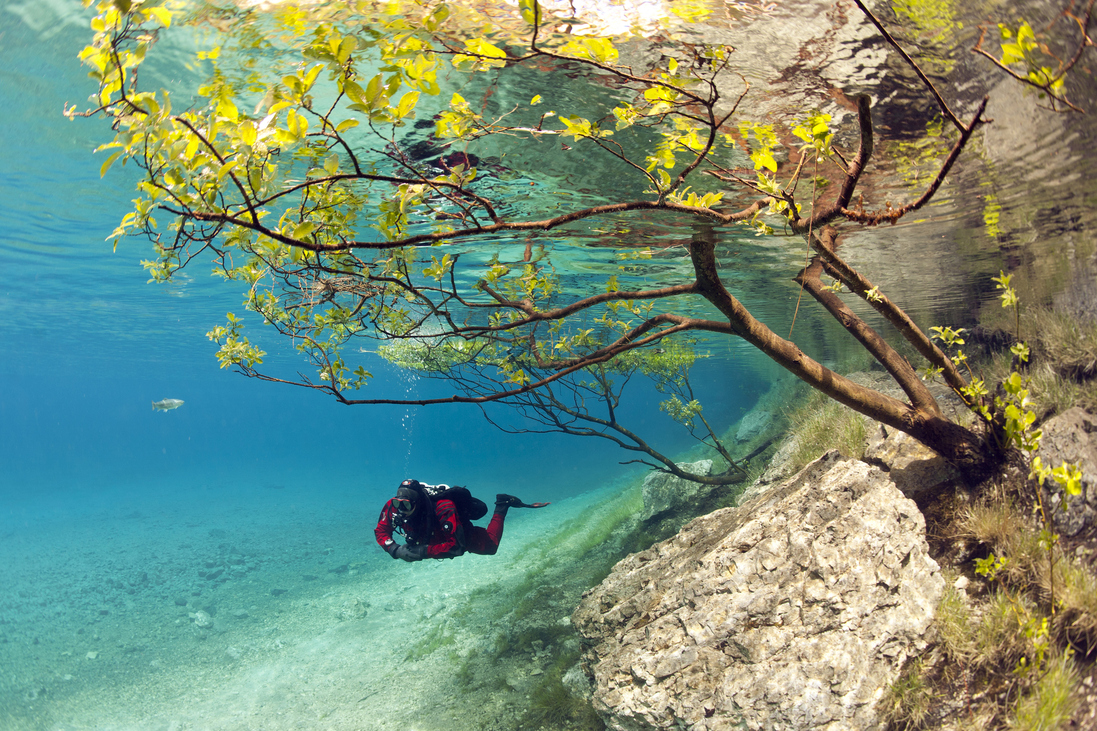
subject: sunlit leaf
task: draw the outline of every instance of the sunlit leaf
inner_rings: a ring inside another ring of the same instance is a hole
[[[227,175],[239,164],[241,158],[237,158],[222,165],[219,169],[216,176],[218,180],[222,180]]]
[[[428,31],[435,32],[441,25],[450,15],[450,10],[445,4],[441,4],[424,19],[424,26]]]
[[[538,5],[537,0],[519,0],[519,8],[522,19],[527,23],[531,25],[537,25],[539,21],[539,15],[540,11]]]
[[[257,137],[257,131],[255,125],[250,121],[246,121],[239,126],[238,128],[241,140],[245,145],[251,146],[255,144]]]
[[[155,8],[150,8],[146,11],[149,16],[154,17],[166,28],[170,27],[172,19],[172,12],[166,8],[162,7],[153,7]],[[124,0],[127,5],[129,4],[128,0]],[[123,11],[128,13],[128,9]]]
[[[405,117],[413,111],[418,101],[420,93],[417,91],[412,91],[404,94],[396,106],[396,110],[394,116],[399,119]]]
[[[104,177],[106,173],[122,153],[122,151],[118,151],[113,154],[105,160],[101,167],[100,172],[100,176]]]
[[[292,238],[299,240],[303,240],[319,227],[315,222],[304,222],[295,227],[292,234]]]

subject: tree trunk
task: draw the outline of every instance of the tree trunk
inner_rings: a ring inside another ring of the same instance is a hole
[[[944,418],[934,400],[926,392],[915,389],[917,407],[858,384],[826,367],[804,354],[793,342],[783,339],[754,317],[723,285],[719,278],[715,256],[715,238],[709,230],[695,236],[691,244],[691,256],[697,278],[698,291],[725,315],[733,331],[804,382],[829,397],[879,422],[908,434],[939,453],[958,468],[968,482],[979,482],[1001,461],[1000,450],[989,448],[980,434]],[[880,348],[868,348],[878,360],[881,356]],[[885,364],[895,371],[895,361]]]

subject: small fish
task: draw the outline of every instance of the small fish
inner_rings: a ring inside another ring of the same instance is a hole
[[[179,399],[173,399],[170,398],[159,401],[152,401],[152,411],[165,411],[177,409],[184,404],[184,401]]]

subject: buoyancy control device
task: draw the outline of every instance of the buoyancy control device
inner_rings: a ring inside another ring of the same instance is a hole
[[[482,500],[475,498],[467,488],[459,486],[453,487],[445,484],[431,485],[413,480],[406,480],[401,486],[411,487],[420,491],[430,499],[432,504],[442,499],[447,499],[453,501],[460,518],[470,522],[479,519],[486,515],[488,510],[487,506]]]

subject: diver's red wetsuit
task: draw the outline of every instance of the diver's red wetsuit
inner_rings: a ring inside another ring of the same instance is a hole
[[[409,545],[427,545],[427,558],[443,559],[459,556],[467,551],[478,554],[491,555],[496,554],[503,531],[505,512],[495,512],[486,530],[460,518],[454,502],[448,499],[439,499],[434,504],[433,516],[426,510],[420,512],[425,519],[401,521],[391,498],[382,509],[375,531],[376,542],[387,551],[392,544],[394,531],[399,531],[406,537]]]

